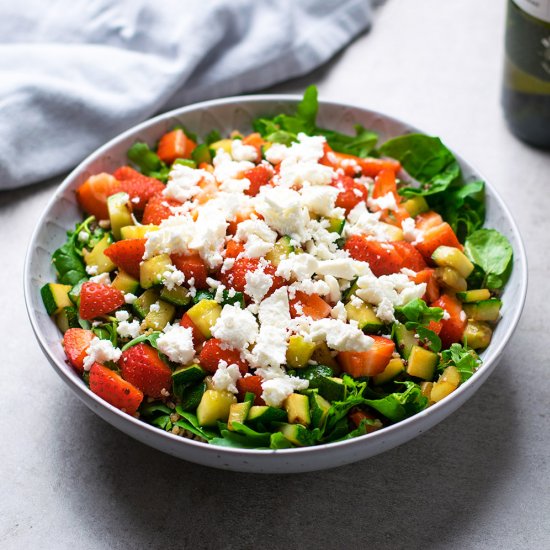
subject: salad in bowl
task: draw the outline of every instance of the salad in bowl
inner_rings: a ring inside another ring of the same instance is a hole
[[[75,194],[84,216],[51,257],[58,278],[40,289],[45,308],[61,332],[67,361],[96,395],[127,414],[172,434],[219,446],[266,450],[315,446],[356,438],[394,425],[449,397],[481,367],[478,352],[488,347],[502,308],[501,293],[512,270],[513,250],[505,235],[483,226],[485,217],[484,182],[464,180],[458,160],[439,139],[414,132],[379,143],[379,135],[358,125],[354,136],[317,126],[317,91],[310,87],[294,113],[254,119],[252,132],[197,136],[187,126],[170,128],[153,147],[138,140],[128,149],[128,163],[110,172],[94,173],[78,186]]]

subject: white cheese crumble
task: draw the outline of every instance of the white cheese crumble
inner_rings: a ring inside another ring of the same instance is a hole
[[[243,144],[242,140],[233,140],[231,144],[231,155],[235,161],[248,161],[252,162],[256,161],[258,156],[256,148],[252,146]]]
[[[137,296],[131,293],[126,293],[124,296],[125,303],[128,304],[132,304],[137,300]]]
[[[349,324],[338,319],[331,319],[327,318],[311,322],[308,338],[315,342],[326,341],[327,345],[332,349],[339,351],[367,351],[372,345],[373,339],[363,333],[363,331],[351,324]]]
[[[159,351],[167,356],[172,361],[176,363],[186,364],[192,361],[195,354],[191,328],[186,328],[178,324],[168,324],[164,329],[163,333],[157,340],[157,346]]]
[[[103,274],[96,275],[90,278],[88,282],[92,282],[105,285],[110,285],[111,281],[109,273],[101,273]]]
[[[260,265],[255,271],[246,273],[245,278],[246,283],[244,289],[246,294],[252,298],[255,302],[259,303],[264,297],[270,289],[273,283],[272,277],[264,272],[264,268]]]
[[[236,239],[244,242],[245,251],[244,256],[251,258],[257,258],[265,256],[268,252],[272,250],[277,238],[277,233],[270,228],[263,220],[255,219],[250,219],[242,222],[237,226]]]
[[[78,239],[79,241],[84,243],[88,242],[89,238],[89,233],[85,231],[80,231],[78,234]]]
[[[211,329],[212,335],[226,343],[231,347],[235,349],[241,349],[256,341],[258,333],[258,325],[255,317],[250,311],[241,309],[239,304],[235,305],[225,305],[220,315]]]
[[[140,327],[140,322],[136,319],[130,322],[128,320],[130,316],[128,312],[124,310],[120,310],[115,313],[115,315],[117,322],[117,331],[118,335],[124,338],[134,338],[138,336],[141,332]]]
[[[160,305],[158,301],[154,303],[150,306],[150,307],[149,311],[155,313],[160,311]]]
[[[212,181],[213,177],[210,173],[204,170],[195,169],[181,164],[174,164],[170,172],[166,187],[162,192],[165,197],[173,199],[183,203],[191,199],[201,191],[201,187],[198,184],[202,181]]]
[[[230,364],[228,365],[226,361],[220,360],[218,367],[212,378],[212,383],[215,390],[222,391],[228,391],[237,395],[238,391],[236,384],[237,380],[241,378],[241,374],[238,366],[234,364]]]
[[[96,265],[87,265],[86,268],[86,273],[89,275],[93,275],[91,276],[97,275],[98,271],[98,266]]]
[[[222,264],[223,260],[222,253],[225,242],[227,223],[225,214],[217,208],[213,201],[208,201],[199,211],[197,219],[194,225],[192,238],[189,243],[189,247],[197,251],[210,268],[214,268]]]
[[[347,321],[347,311],[345,308],[344,304],[340,301],[334,305],[331,311],[331,317],[340,321],[345,322]]]
[[[172,265],[168,265],[166,271],[162,275],[164,285],[168,290],[172,290],[177,287],[182,285],[185,281],[185,274]]]
[[[284,374],[283,375],[262,381],[262,397],[268,406],[276,407],[280,407],[287,398],[295,391],[305,390],[309,385],[309,381]]]
[[[301,280],[308,278],[311,278],[318,269],[319,263],[313,255],[306,253],[297,254],[291,253],[290,255],[282,259],[281,260],[277,268],[276,274],[283,277],[287,280],[294,278]]]
[[[395,197],[392,192],[389,192],[381,197],[375,198],[369,198],[367,201],[368,207],[372,209],[389,210],[393,211],[397,210],[397,205]]]
[[[413,217],[402,219],[402,224],[403,237],[406,241],[411,242],[414,244],[422,241],[423,239],[422,232],[415,227],[415,221]]]
[[[84,371],[89,371],[95,362],[102,364],[109,361],[116,362],[120,359],[122,353],[120,349],[114,347],[110,340],[101,339],[96,337],[91,342],[86,352],[86,355],[83,362]]]

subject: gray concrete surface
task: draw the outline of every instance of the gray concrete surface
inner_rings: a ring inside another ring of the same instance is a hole
[[[550,387],[547,318],[550,229],[550,155],[529,148],[509,136],[498,107],[505,2],[419,0],[411,2],[392,0],[378,10],[374,28],[328,66],[307,78],[277,87],[275,91],[301,91],[306,83],[318,83],[322,98],[352,102],[393,114],[440,136],[485,174],[512,208],[526,242],[530,265],[530,287],[525,313],[500,365],[482,389],[457,413],[420,438],[381,456],[347,467],[304,475],[262,477],[217,471],[176,460],[133,441],[100,420],[72,395],[43,358],[26,319],[21,288],[23,256],[34,223],[58,181],[0,196],[1,243],[0,294],[3,306],[0,321],[1,362],[0,375],[0,547],[5,549],[200,548],[378,548],[519,549],[550,548],[549,516],[550,512],[550,425],[549,421]]]

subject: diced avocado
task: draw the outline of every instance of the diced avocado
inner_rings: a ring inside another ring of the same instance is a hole
[[[319,342],[316,347],[311,357],[311,360],[316,362],[319,365],[325,365],[331,368],[335,374],[340,372],[340,366],[336,361],[326,343],[327,342]]]
[[[163,330],[166,326],[169,323],[175,318],[175,306],[160,299],[156,304],[158,305],[158,310],[151,305],[147,314],[143,322],[142,327],[144,330],[151,329],[158,331]]]
[[[80,328],[79,318],[77,309],[73,306],[69,306],[65,307],[55,315],[55,321],[57,326],[62,333],[65,333],[68,329],[73,328]]]
[[[160,292],[156,289],[148,289],[136,299],[133,304],[133,308],[139,317],[143,319],[149,312],[150,306],[155,303],[159,301],[160,297]]]
[[[296,251],[291,242],[290,236],[283,236],[276,242],[272,250],[265,255],[265,259],[271,262],[274,266],[278,266],[283,256],[287,256]]]
[[[405,325],[399,323],[395,323],[393,327],[393,335],[395,339],[398,351],[403,358],[408,359],[411,352],[413,346],[418,345],[418,340],[415,336],[414,332],[406,329]]]
[[[145,238],[147,233],[159,230],[159,226],[151,224],[146,225],[130,225],[122,227],[120,231],[122,239],[141,239]]]
[[[193,365],[180,368],[176,370],[172,373],[172,379],[174,384],[183,385],[190,385],[203,380],[207,374],[205,370],[198,364],[193,364]]]
[[[212,157],[210,153],[210,147],[206,144],[200,144],[192,151],[191,155],[192,159],[196,164],[197,166],[204,162],[205,163],[211,164],[212,160]]]
[[[187,313],[191,320],[206,339],[211,337],[211,329],[214,325],[221,314],[222,307],[214,300],[204,299],[189,309]]]
[[[173,387],[174,395],[179,399],[181,408],[186,411],[195,411],[201,400],[203,395],[207,389],[207,385],[204,381],[197,384],[185,387],[174,384]]]
[[[114,270],[116,266],[104,253],[105,249],[109,247],[112,243],[110,235],[107,232],[103,237],[94,247],[90,252],[84,254],[84,261],[87,266],[97,266],[97,270],[96,274],[106,273]]]
[[[487,300],[491,297],[489,289],[475,289],[473,290],[468,290],[464,292],[457,292],[457,297],[464,303],[472,303]]]
[[[140,285],[146,289],[156,285],[161,284],[164,277],[164,273],[169,270],[169,266],[171,266],[172,262],[168,254],[162,254],[146,260],[140,264]]]
[[[462,251],[455,247],[445,246],[440,246],[432,253],[432,259],[439,267],[450,267],[456,270],[460,276],[466,278],[470,275],[474,268],[473,264]]]
[[[175,287],[169,291],[167,288],[162,288],[160,295],[162,299],[177,306],[183,306],[187,305],[192,301],[192,297],[190,296],[189,291],[186,287],[181,286],[179,287]]]
[[[236,396],[229,392],[224,390],[220,391],[216,390],[206,390],[202,396],[201,400],[197,408],[197,419],[200,426],[215,426],[218,421],[226,422],[228,419],[231,405],[237,402]]]
[[[285,409],[288,415],[288,422],[294,424],[301,424],[307,426],[311,423],[311,419],[309,407],[309,401],[308,396],[296,393],[289,395],[285,401]]]
[[[426,200],[423,196],[419,195],[407,200],[403,202],[402,205],[407,211],[411,217],[415,217],[420,214],[429,211],[430,208]]]
[[[229,413],[228,422],[228,429],[233,431],[233,422],[235,422],[243,424],[246,420],[252,404],[250,401],[243,401],[245,402],[231,404]]]
[[[120,269],[117,275],[111,284],[112,287],[117,289],[125,293],[136,294],[140,286],[139,281],[135,279],[125,272]]]
[[[466,279],[459,274],[454,268],[450,267],[439,267],[435,269],[435,275],[438,281],[447,287],[453,290],[458,292],[462,292],[467,290],[467,284]]]
[[[128,194],[124,192],[120,192],[112,195],[107,198],[107,205],[111,226],[111,230],[115,239],[117,240],[121,239],[121,227],[130,226],[134,223],[131,215],[130,198]]]
[[[348,320],[352,320],[358,322],[358,328],[368,333],[375,333],[384,327],[383,322],[376,316],[373,307],[363,302],[359,305],[354,305],[352,300],[345,305]]]
[[[71,285],[65,285],[57,283],[47,283],[40,289],[41,296],[48,315],[52,315],[60,312],[63,308],[72,306],[73,304],[69,296],[69,292],[72,288]]]
[[[381,385],[387,383],[395,378],[405,370],[404,361],[400,358],[392,358],[388,364],[383,372],[373,377],[373,383],[376,385]]]
[[[407,373],[412,376],[426,380],[432,380],[434,376],[435,370],[438,360],[438,355],[417,345],[414,345],[411,350],[408,360],[407,369]]]
[[[262,423],[260,424],[266,425],[272,422],[285,422],[287,419],[287,415],[286,410],[263,405],[258,405],[260,406],[252,405],[248,414],[247,423],[256,424]]]
[[[492,299],[480,301],[472,304],[464,304],[463,309],[468,318],[475,321],[496,321],[499,317],[502,301],[496,298],[490,298]]]
[[[331,406],[329,402],[316,392],[311,392],[309,399],[310,405],[311,419],[311,423],[313,427],[323,428],[323,427]]]
[[[232,139],[223,139],[210,144],[210,153],[212,158],[214,158],[218,150],[221,149],[225,151],[226,153],[231,154],[232,150]]]
[[[299,424],[285,424],[280,424],[279,430],[284,436],[287,439],[292,443],[297,446],[307,446],[312,445],[314,441],[310,433],[307,428]]]
[[[469,320],[463,335],[463,340],[464,344],[473,349],[477,350],[486,348],[490,343],[492,336],[492,330],[488,324],[482,321],[470,321]]]
[[[335,217],[331,218],[327,218],[329,223],[329,224],[326,230],[332,233],[338,233],[340,236],[342,233],[346,222],[345,218],[338,218]]]
[[[307,366],[316,347],[316,343],[306,341],[301,335],[292,335],[289,339],[286,355],[287,364],[293,368],[303,368]]]

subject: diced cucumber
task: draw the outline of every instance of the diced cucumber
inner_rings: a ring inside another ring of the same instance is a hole
[[[413,345],[408,359],[407,370],[407,374],[414,377],[420,378],[424,380],[432,380],[434,376],[436,366],[438,361],[438,357],[437,353],[427,350],[417,345]]]
[[[80,296],[81,288],[84,282],[85,282],[89,279],[82,279],[82,280],[77,283],[77,284],[73,286],[69,292],[69,297],[71,300],[74,305],[79,306],[80,302]]]
[[[267,425],[273,422],[285,422],[287,419],[287,415],[286,410],[263,405],[258,406],[252,405],[248,414],[247,423]]]
[[[133,308],[136,313],[139,317],[143,319],[149,312],[150,306],[155,303],[159,301],[160,297],[160,293],[156,288],[147,290],[137,298],[133,304]]]
[[[205,338],[211,338],[211,329],[221,314],[222,307],[214,300],[201,300],[199,303],[190,308],[187,312],[187,314]]]
[[[150,306],[149,310],[143,322],[142,326],[143,330],[150,329],[157,331],[163,330],[166,326],[169,323],[175,318],[175,306],[160,299],[156,304],[158,305],[158,310]]]
[[[440,246],[432,253],[432,259],[439,267],[449,267],[455,269],[462,277],[466,278],[470,275],[474,268],[473,264],[462,251],[455,247],[445,246]]]
[[[475,289],[473,290],[468,290],[464,292],[457,292],[457,297],[464,303],[470,303],[482,301],[490,299],[491,295],[489,289]]]
[[[288,365],[294,368],[303,368],[307,366],[308,362],[311,358],[316,346],[315,342],[307,342],[301,335],[292,335],[289,339],[286,355],[286,360]]]
[[[228,419],[231,405],[237,402],[236,396],[229,392],[224,390],[220,391],[210,389],[205,391],[197,408],[197,419],[200,426],[215,426],[218,421],[226,422]]]
[[[395,378],[405,370],[404,361],[400,358],[392,358],[388,364],[383,372],[373,377],[373,383],[376,385],[381,385],[387,383]]]
[[[346,399],[346,387],[342,379],[333,376],[333,372],[331,368],[323,365],[309,366],[305,369],[298,372],[299,376],[309,381],[309,389],[318,389],[319,394],[326,399],[330,401],[338,401]]]
[[[439,267],[435,269],[435,275],[438,281],[447,287],[455,291],[459,292],[463,292],[467,290],[467,284],[466,279],[459,274],[454,268],[450,267]]]
[[[310,433],[307,428],[299,424],[289,424],[285,423],[280,425],[279,430],[284,436],[288,440],[292,443],[297,446],[308,446],[314,443]]]
[[[244,402],[231,404],[229,413],[228,422],[228,429],[233,430],[234,428],[233,423],[235,422],[243,424],[246,420],[252,404],[249,400]]]
[[[308,396],[296,393],[289,395],[285,401],[285,409],[287,412],[288,418],[288,422],[292,424],[301,424],[308,427],[311,422],[311,419],[309,407],[309,401]]]
[[[311,423],[313,427],[323,428],[324,424],[331,406],[329,402],[316,392],[311,392],[309,399],[310,403]]]
[[[291,243],[291,238],[288,236],[283,236],[276,242],[272,250],[271,250],[265,255],[265,259],[272,263],[274,266],[278,266],[283,256],[288,256],[295,251],[295,247]]]
[[[122,227],[120,231],[122,239],[141,239],[145,238],[147,233],[159,230],[159,226],[151,224],[146,225],[130,225]]]
[[[346,222],[345,218],[327,218],[329,223],[329,224],[326,230],[332,233],[338,233],[340,236],[342,233]]]
[[[192,301],[192,297],[190,296],[189,291],[186,287],[181,286],[179,287],[174,287],[171,291],[164,287],[161,291],[160,297],[164,300],[177,306],[183,306],[187,305]]]
[[[407,211],[411,217],[415,217],[420,214],[429,211],[430,208],[426,200],[423,196],[417,195],[419,196],[414,197],[403,202],[402,205]]]
[[[350,301],[345,306],[347,313],[348,320],[352,320],[358,322],[358,328],[368,333],[374,333],[383,328],[384,324],[376,315],[373,308],[369,305],[363,302],[359,305],[355,305]]]
[[[55,315],[55,321],[57,326],[62,333],[65,333],[68,329],[73,328],[80,328],[78,312],[77,307],[69,306],[65,307]]]
[[[72,306],[73,304],[69,296],[69,292],[72,288],[71,285],[65,285],[57,283],[47,283],[40,289],[41,296],[48,315],[58,314],[63,308]]]
[[[181,407],[186,411],[195,411],[201,401],[203,395],[207,389],[207,385],[204,381],[191,386],[183,387],[174,385],[174,395],[179,398]]]
[[[342,298],[344,302],[348,302],[358,289],[359,288],[357,284],[357,278],[350,284],[349,288],[344,291],[342,297]]]
[[[116,266],[104,253],[105,249],[109,247],[112,243],[110,234],[106,233],[103,237],[94,247],[92,250],[84,255],[84,261],[87,266],[97,266],[97,270],[96,274],[106,273],[114,270]]]
[[[496,298],[492,298],[488,300],[484,300],[471,304],[464,304],[463,307],[464,311],[468,318],[477,321],[496,321],[499,317],[502,301]]]
[[[135,279],[125,272],[120,269],[117,275],[111,284],[112,287],[117,289],[125,293],[134,294],[138,292],[140,286],[139,281]]]
[[[477,350],[486,348],[490,343],[492,336],[492,330],[488,324],[482,321],[470,321],[469,320],[463,335],[463,340],[464,344],[473,349]]]
[[[190,385],[203,380],[207,373],[201,366],[197,364],[193,364],[193,365],[180,368],[176,370],[172,373],[172,378],[174,385],[178,384],[183,386]]]
[[[192,159],[196,164],[197,166],[204,162],[205,163],[211,164],[212,160],[212,157],[210,153],[210,147],[206,144],[200,144],[192,151],[191,155]]]
[[[169,270],[169,266],[171,266],[172,262],[168,254],[162,254],[146,260],[140,264],[140,285],[146,289],[156,285],[161,284],[164,277],[164,273]]]
[[[117,240],[121,239],[121,228],[127,226],[131,226],[133,223],[130,204],[130,198],[128,194],[124,192],[120,192],[107,197],[107,205],[111,226],[111,230],[114,237]]]
[[[340,366],[332,355],[330,350],[325,342],[319,342],[316,347],[311,357],[311,360],[314,361],[319,365],[324,365],[330,367],[334,373],[340,373]]]
[[[403,358],[408,359],[411,352],[413,346],[418,345],[418,340],[415,336],[413,331],[406,329],[405,325],[399,323],[395,323],[393,327],[393,335],[396,342],[397,348],[400,354]]]

